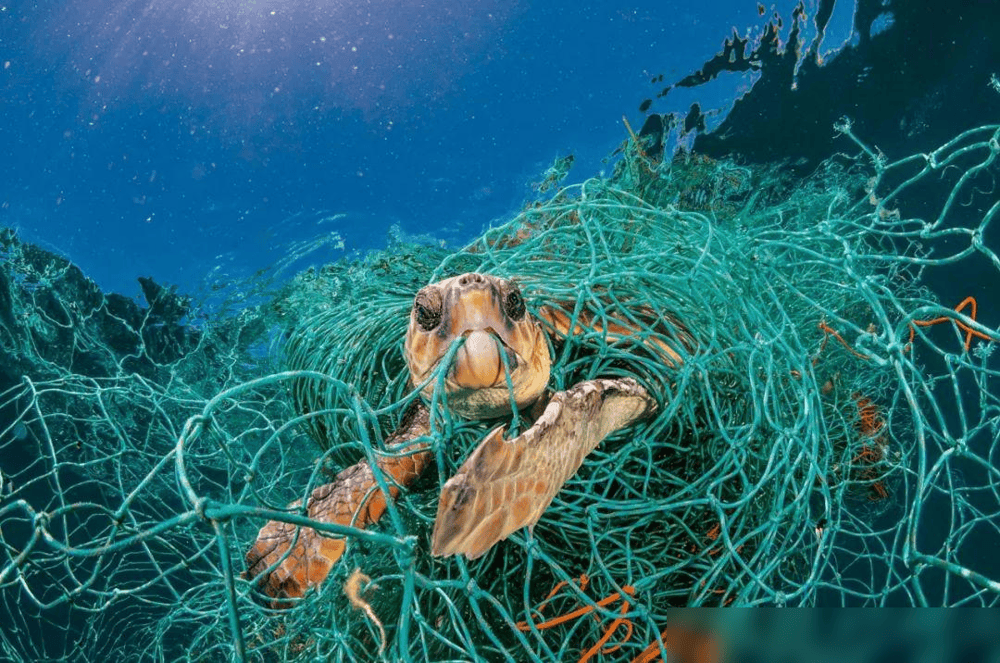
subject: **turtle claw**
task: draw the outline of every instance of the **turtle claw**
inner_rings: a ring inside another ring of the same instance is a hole
[[[522,527],[533,527],[567,480],[575,474],[586,456],[609,434],[631,424],[655,411],[656,404],[643,387],[631,378],[587,380],[566,391],[555,394],[535,424],[519,436],[509,441],[503,439],[504,427],[498,427],[489,433],[442,489],[432,539],[432,554],[437,556],[464,555],[471,560],[480,557],[494,545]]]

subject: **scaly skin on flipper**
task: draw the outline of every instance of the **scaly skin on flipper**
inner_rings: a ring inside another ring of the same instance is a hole
[[[555,394],[538,420],[520,436],[507,442],[503,438],[504,427],[495,428],[480,444],[442,489],[432,538],[432,554],[440,556],[464,554],[471,559],[477,558],[518,529],[533,526],[568,479],[576,473],[586,456],[608,435],[654,412],[657,404],[635,380],[624,378],[585,381],[566,391]]]
[[[246,555],[247,578],[256,578],[282,559],[291,546],[291,553],[272,571],[258,581],[260,590],[276,599],[301,598],[309,588],[321,584],[345,550],[346,545],[343,539],[323,535],[313,529],[278,521],[270,521],[260,530],[256,542]],[[367,461],[362,461],[337,474],[334,481],[316,488],[309,497],[307,516],[320,522],[335,523],[363,528],[379,520],[386,508],[386,500]],[[386,446],[400,454],[379,457],[377,464],[384,476],[392,500],[399,494],[399,486],[406,487],[417,479],[432,459],[432,454],[422,442],[406,448],[405,442],[426,435],[429,430],[429,418],[427,408],[417,401],[404,416],[398,430],[386,440]],[[281,602],[277,599],[272,605],[279,607]],[[291,507],[299,506],[298,500]]]

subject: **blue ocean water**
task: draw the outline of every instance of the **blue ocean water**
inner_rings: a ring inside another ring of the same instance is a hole
[[[658,74],[677,81],[715,54],[732,32],[757,40],[775,15],[787,17],[794,2],[777,3],[762,16],[754,2],[729,0],[713,3],[518,2],[436,3],[232,3],[186,0],[168,5],[144,2],[7,4],[0,13],[3,44],[0,109],[0,224],[17,228],[23,238],[66,254],[105,290],[136,296],[138,275],[193,291],[212,268],[243,275],[274,262],[287,242],[334,230],[344,235],[347,251],[380,247],[391,224],[458,243],[517,210],[531,193],[528,185],[558,157],[572,153],[578,158],[570,181],[586,179],[607,167],[603,160],[626,135],[621,117],[641,127],[640,102],[663,86],[649,82]],[[698,90],[678,89],[654,105],[655,112],[685,112],[692,102],[724,112],[758,75],[747,71],[727,74]],[[825,43],[833,54],[851,33],[850,3],[841,3]]]

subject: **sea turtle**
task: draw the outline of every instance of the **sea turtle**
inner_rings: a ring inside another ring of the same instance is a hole
[[[430,551],[435,556],[462,555],[475,559],[520,528],[534,526],[564,483],[577,471],[584,459],[606,436],[653,413],[658,407],[653,397],[634,379],[625,377],[584,380],[564,391],[549,394],[551,338],[558,342],[571,334],[597,331],[611,344],[635,331],[624,316],[600,322],[585,315],[571,316],[558,305],[542,306],[537,317],[528,312],[516,280],[478,273],[465,273],[428,285],[415,294],[405,341],[405,354],[412,385],[422,391],[385,445],[398,453],[379,457],[377,465],[391,498],[417,478],[434,457],[430,449],[419,439],[429,431],[428,403],[435,397],[453,413],[473,420],[511,417],[512,405],[524,414],[531,426],[512,439],[505,439],[506,424],[495,427],[442,487]],[[246,557],[248,578],[258,578],[262,590],[276,600],[300,596],[323,581],[345,549],[344,541],[287,523],[273,520],[264,526]],[[379,519],[386,508],[386,499],[367,460],[341,471],[332,482],[313,490],[306,509],[311,519],[365,527]],[[672,324],[670,336],[641,338],[667,365],[678,366],[691,347],[684,328]],[[442,361],[451,362],[441,380],[435,378]],[[648,310],[630,314],[665,321]]]

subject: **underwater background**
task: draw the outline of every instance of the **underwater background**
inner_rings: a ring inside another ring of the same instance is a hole
[[[695,7],[665,3],[480,3],[475,6],[304,2],[293,5],[191,2],[168,6],[140,2],[8,4],[0,12],[3,33],[0,223],[44,247],[67,254],[103,289],[133,297],[140,274],[193,292],[208,273],[245,275],[273,263],[288,242],[334,231],[344,236],[346,252],[381,247],[389,226],[462,244],[497,219],[509,218],[533,193],[530,187],[559,156],[577,157],[568,183],[598,174],[623,136],[623,115],[638,132],[648,114],[677,114],[702,154],[815,163],[837,149],[832,123],[847,114],[881,150],[922,150],[941,138],[989,119],[996,104],[986,84],[997,45],[987,29],[995,17],[992,2],[960,2],[949,10],[825,0],[793,12],[796,3],[714,2]]]
[[[108,434],[85,411],[114,420],[114,398],[101,402],[106,358],[86,344],[97,336],[117,353],[112,363],[139,379],[121,394],[146,389],[199,410],[216,391],[274,372],[280,334],[266,325],[304,315],[318,290],[306,271],[349,282],[357,265],[413,260],[413,273],[385,268],[402,291],[491,228],[530,219],[532,204],[546,210],[559,188],[598,178],[699,211],[747,203],[753,188],[771,195],[811,185],[830,157],[858,154],[862,142],[875,163],[933,151],[968,129],[996,125],[1000,116],[1000,6],[969,0],[940,5],[889,0],[785,2],[651,2],[301,3],[117,0],[103,3],[0,3],[0,324],[4,329],[0,367],[0,624],[1,660],[187,659],[252,660],[378,658],[376,633],[340,638],[365,621],[328,605],[327,639],[303,644],[257,614],[244,620],[247,642],[236,645],[219,598],[234,590],[249,605],[251,591],[218,580],[241,571],[209,565],[200,596],[198,578],[155,583],[174,573],[140,561],[116,571],[120,591],[144,598],[130,603],[103,587],[90,596],[87,574],[102,577],[108,562],[68,562],[74,554],[57,546],[32,568],[26,552],[44,549],[46,525],[34,512],[52,512],[62,470],[40,453],[39,423],[74,415],[52,428],[69,451],[95,434],[138,449],[132,477],[154,476],[165,454],[146,420]],[[942,390],[928,379],[941,428],[977,421],[961,440],[982,442],[974,473],[946,472],[960,499],[925,502],[922,519],[953,523],[936,555],[975,573],[969,589],[953,589],[959,566],[924,575],[923,594],[895,586],[851,588],[851,570],[815,581],[792,605],[994,605],[1000,596],[997,358],[980,349],[973,379]],[[1000,327],[996,226],[996,168],[955,164],[953,176],[975,171],[953,206],[980,227],[984,253],[921,268],[920,285],[946,309],[975,296],[973,319],[988,331]],[[857,648],[861,660],[919,660],[957,625],[947,618],[893,623],[907,637],[881,645],[877,628],[842,628],[824,657]],[[695,185],[662,191],[631,171],[649,159],[667,165],[675,153],[733,165],[727,173],[763,173],[780,164],[782,184],[763,177],[721,193]],[[603,631],[527,641],[472,634],[446,653],[462,660],[578,660]],[[140,488],[115,474],[112,446],[70,459],[67,477],[81,503],[103,503],[112,484],[118,498]],[[83,328],[75,314],[98,300],[112,316],[132,322],[143,349],[93,316],[85,336],[32,334],[21,320],[46,309],[54,327]],[[164,539],[144,552],[152,560],[203,559],[209,542],[231,546],[234,561],[249,542],[236,530],[225,538]],[[896,197],[916,217],[937,209],[952,188],[944,172]],[[784,605],[770,578],[758,595],[735,578],[720,605]],[[644,637],[599,660],[654,660],[649,646],[664,623],[653,604]],[[443,660],[436,649],[390,628],[390,660]],[[187,508],[171,465],[160,480],[174,492],[134,532],[166,522]],[[956,661],[997,655],[988,645],[991,624],[975,624],[973,635],[956,641]],[[711,632],[741,634],[788,628],[762,616],[700,626]],[[785,656],[815,644],[820,617],[780,640]],[[731,636],[727,657],[747,661],[779,645]],[[199,480],[233,495],[242,487],[211,459]],[[176,368],[208,347],[209,329],[241,352],[200,357],[198,367]],[[968,348],[925,359],[931,370],[974,364]],[[62,532],[114,540],[96,514]],[[377,300],[377,280],[336,292],[346,301]],[[252,405],[276,423],[289,413],[272,393]],[[161,427],[170,441],[184,436],[186,409],[178,408]],[[275,319],[247,314],[277,292],[284,293]],[[537,583],[536,606],[561,576],[556,570]],[[375,612],[414,599],[404,585]],[[875,530],[891,531],[892,508],[872,516]],[[457,626],[480,618],[464,606],[448,614]],[[27,383],[54,389],[54,400],[24,392]],[[900,504],[912,499],[909,477],[895,485]],[[278,508],[302,491],[298,485],[268,502]],[[900,416],[902,437],[912,429],[912,415]],[[883,251],[898,235],[884,227]],[[871,390],[895,379],[880,373]],[[191,614],[174,610],[190,598]],[[943,235],[942,247],[965,238]]]
[[[758,43],[770,23],[780,23],[780,40],[787,40],[792,26],[790,1],[759,14],[756,2],[729,2],[695,7],[657,3],[486,2],[482,3],[230,3],[193,1],[170,5],[140,2],[8,4],[0,15],[3,31],[2,224],[17,228],[23,238],[66,253],[104,289],[135,297],[139,274],[193,291],[212,269],[241,276],[271,264],[289,241],[332,231],[343,234],[346,252],[381,247],[390,225],[462,244],[496,219],[510,217],[532,193],[529,186],[558,156],[575,155],[574,181],[608,168],[603,161],[624,137],[623,114],[638,131],[643,121],[640,103],[694,73],[734,34]],[[723,111],[761,75],[748,52],[746,62],[707,69],[715,79],[695,88],[680,86],[655,102],[648,112],[687,112],[692,102]],[[836,53],[852,36],[852,3],[840,2],[822,49]]]

